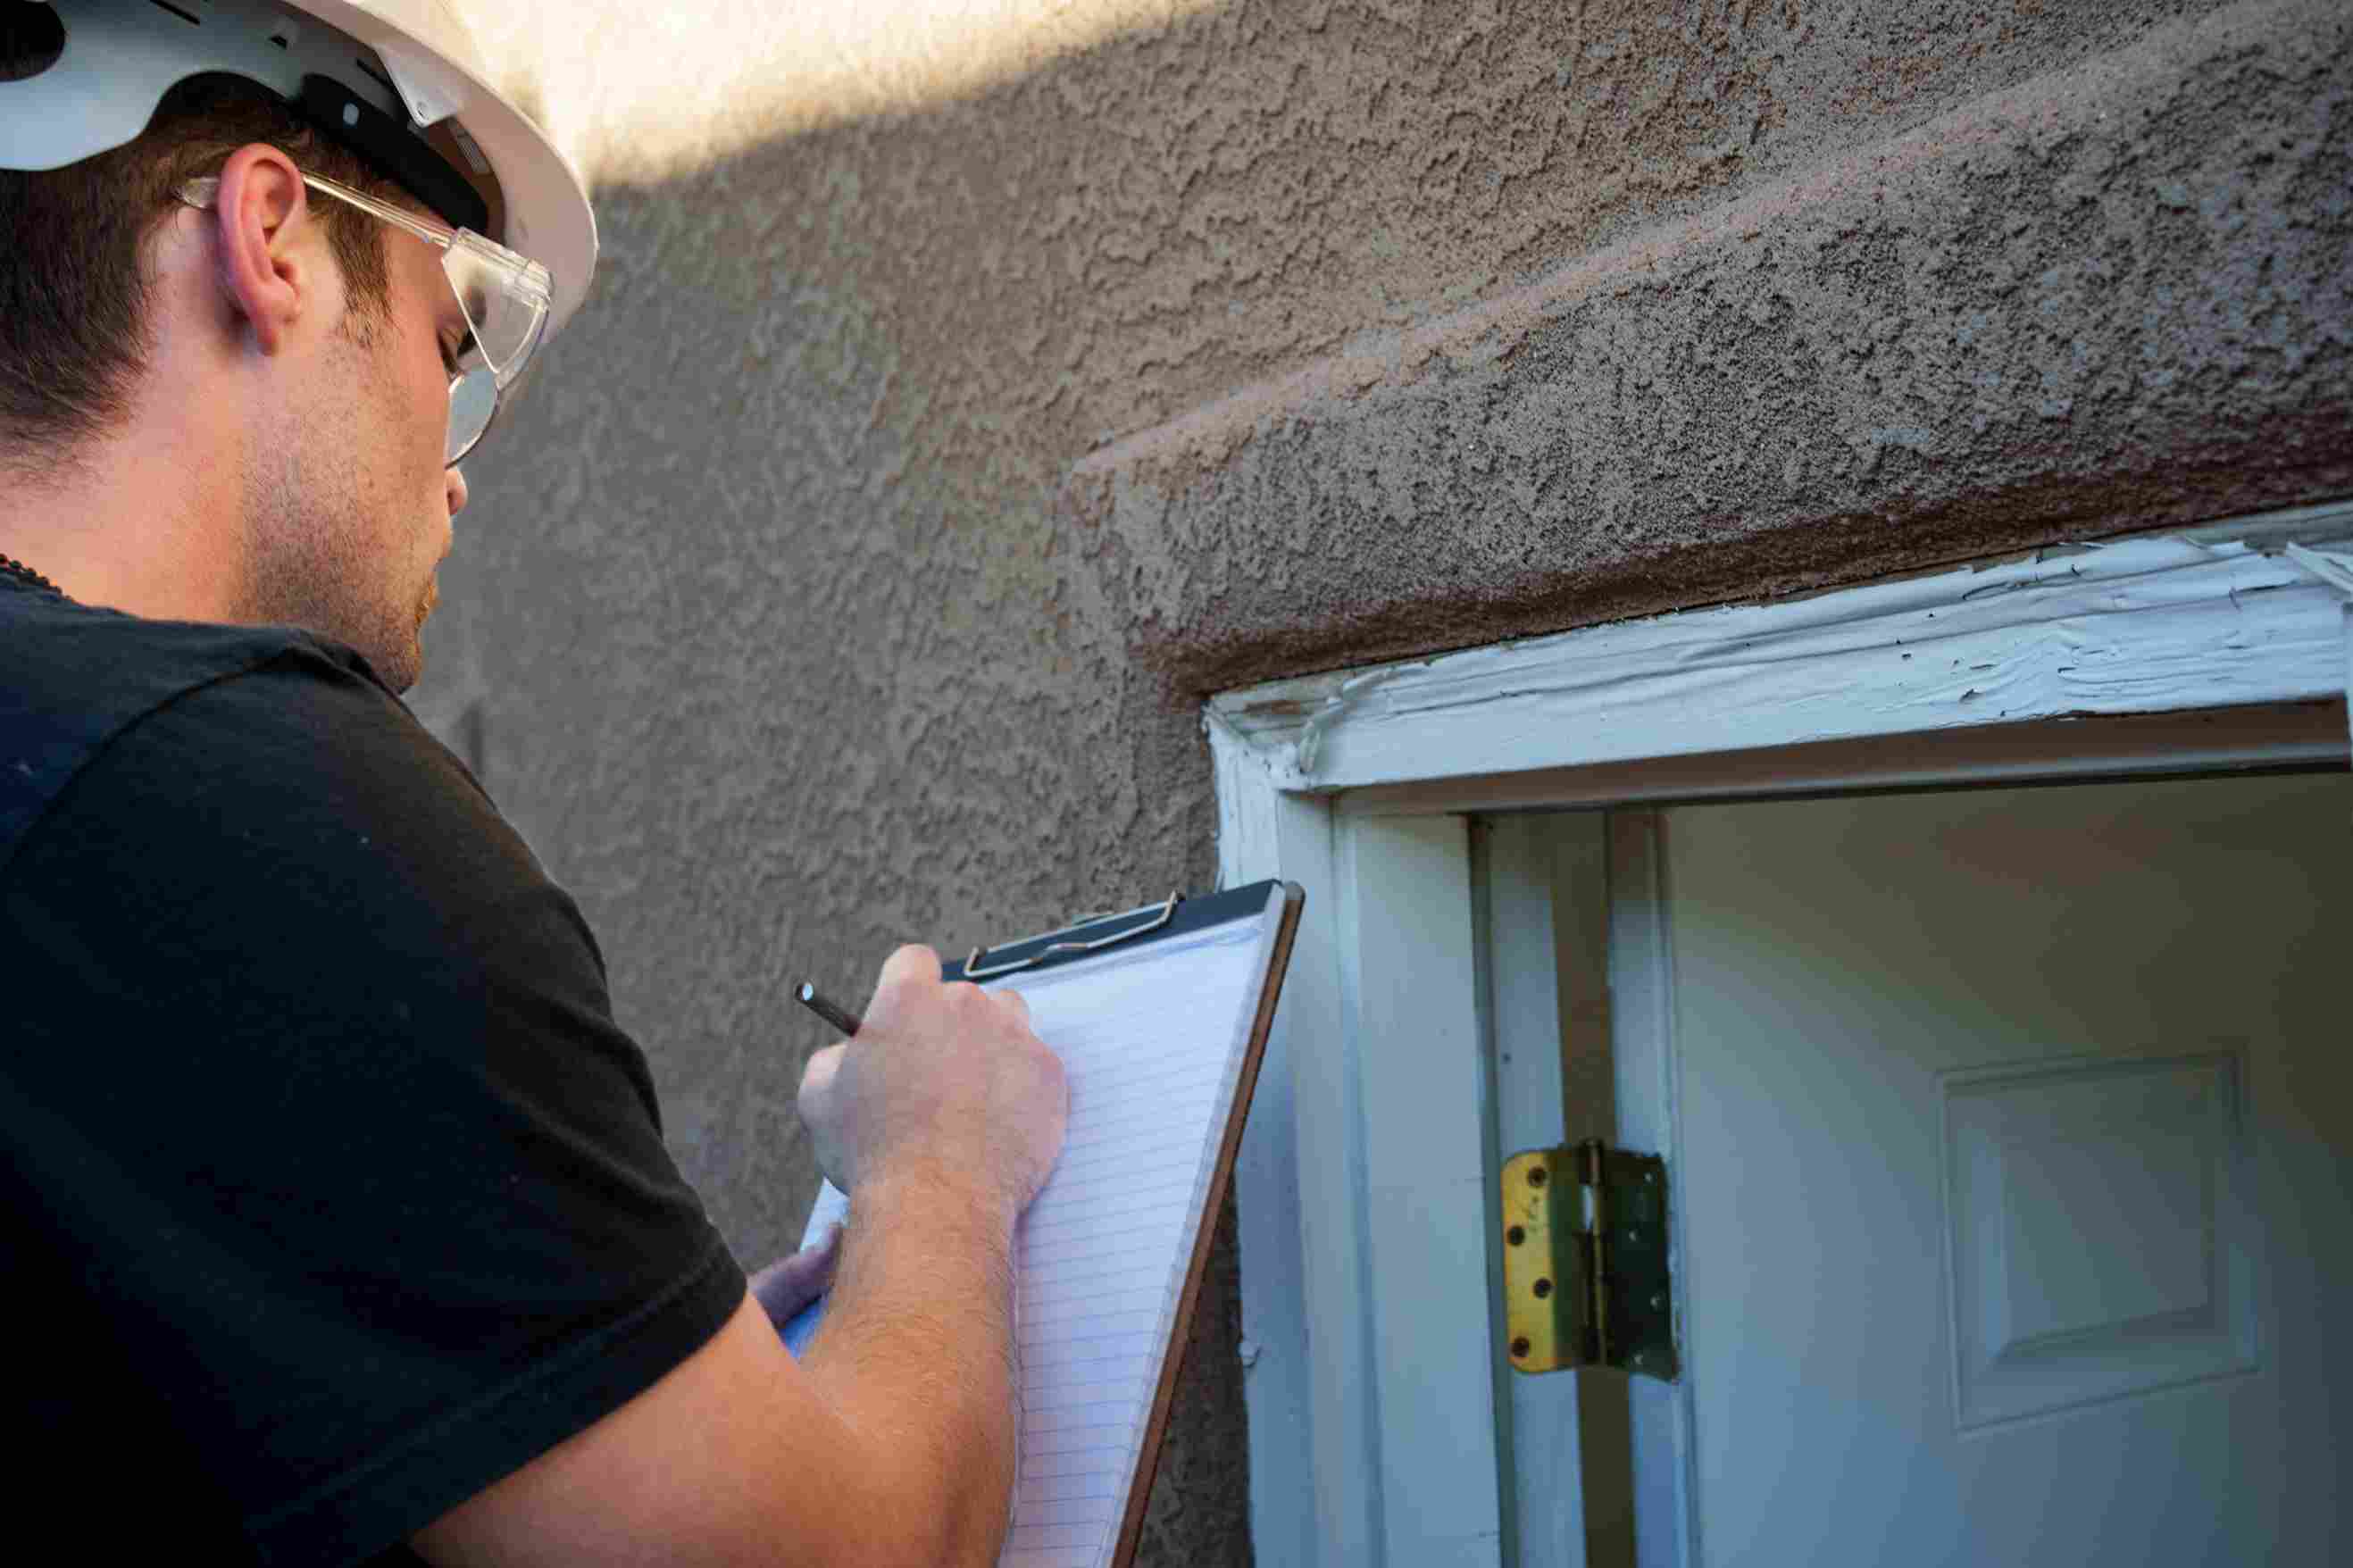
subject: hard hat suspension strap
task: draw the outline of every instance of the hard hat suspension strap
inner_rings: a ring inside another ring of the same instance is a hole
[[[489,228],[488,206],[481,195],[436,152],[398,120],[366,102],[333,79],[315,73],[303,77],[294,106],[323,132],[351,149],[426,205],[451,226],[484,232]]]

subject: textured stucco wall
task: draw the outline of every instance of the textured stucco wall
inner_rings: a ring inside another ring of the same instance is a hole
[[[511,69],[601,168],[606,260],[593,298],[503,436],[478,459],[417,707],[462,748],[597,926],[622,1016],[655,1058],[675,1149],[747,1261],[789,1246],[815,1181],[790,1092],[818,1031],[782,1000],[801,973],[856,987],[898,939],[965,945],[1213,875],[1210,785],[1194,702],[1221,684],[1950,559],[1979,550],[2353,490],[2353,41],[2335,5],[1638,4],[1636,0],[1239,0],[1009,54],[1020,68],[868,113],[697,102],[693,60],[678,61],[673,119],[724,121],[724,139],[596,117],[595,73],[533,64],[529,42],[561,27],[572,54],[658,71],[623,8],[600,1],[508,37]],[[1146,1537],[1147,1562],[1243,1561],[1245,1463],[1229,1248],[1211,1279]],[[740,51],[791,47],[775,30],[725,39]]]

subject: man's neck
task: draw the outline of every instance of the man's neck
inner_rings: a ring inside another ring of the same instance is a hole
[[[55,457],[11,452],[0,460],[10,479],[0,503],[0,552],[27,565],[79,602],[151,618],[219,621],[229,620],[239,592],[236,565],[241,555],[234,528],[242,489],[233,467],[193,444],[186,430],[136,420]]]

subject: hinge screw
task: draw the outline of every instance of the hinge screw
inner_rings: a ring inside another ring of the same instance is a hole
[[[1527,1173],[1526,1179],[1529,1185],[1540,1187],[1546,1184],[1547,1174],[1546,1168],[1539,1164],[1531,1166]]]
[[[1651,1307],[1654,1310],[1663,1310],[1666,1304],[1666,1300],[1662,1292],[1654,1292],[1650,1300]]]
[[[1511,1352],[1514,1359],[1525,1359],[1531,1349],[1530,1341],[1525,1337],[1517,1337],[1511,1343]]]

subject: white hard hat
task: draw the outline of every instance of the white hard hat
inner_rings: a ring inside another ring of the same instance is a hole
[[[65,39],[56,61],[24,79],[0,81],[0,169],[52,170],[128,142],[142,132],[165,92],[192,75],[226,71],[265,86],[457,227],[471,228],[545,267],[553,282],[545,337],[560,331],[586,296],[597,252],[596,224],[585,184],[567,159],[522,110],[489,85],[471,33],[441,0],[51,0]]]

